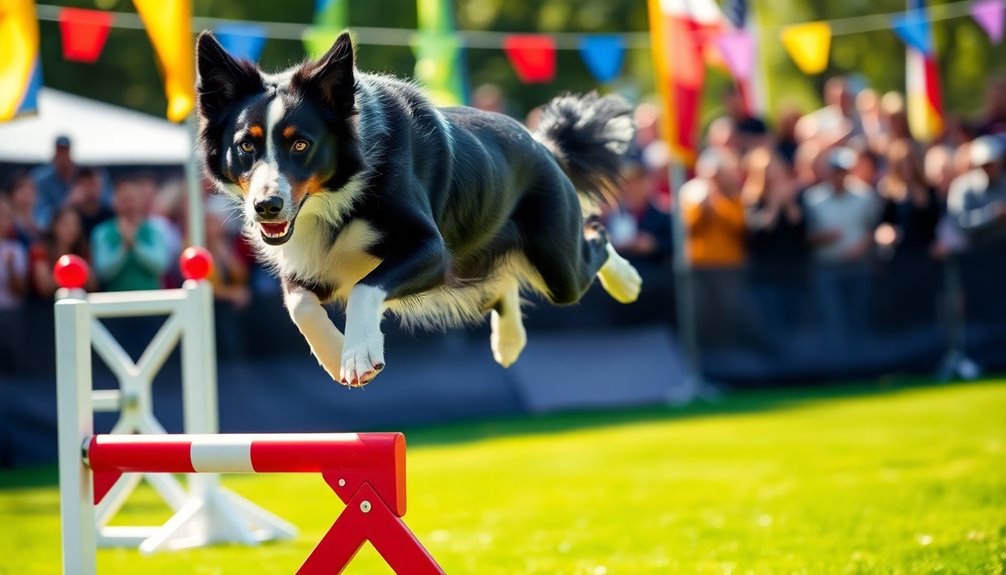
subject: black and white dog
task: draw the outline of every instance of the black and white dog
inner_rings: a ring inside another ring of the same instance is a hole
[[[633,132],[629,106],[621,99],[594,95],[558,97],[544,108],[539,128],[532,133],[512,118],[465,107],[435,108],[415,84],[355,70],[352,40],[345,32],[319,61],[310,61],[275,75],[260,72],[253,64],[231,58],[210,33],[203,32],[197,43],[197,92],[201,154],[207,175],[241,204],[247,231],[261,257],[281,276],[287,309],[323,368],[336,380],[353,387],[369,383],[385,365],[381,320],[388,309],[409,325],[443,328],[478,321],[491,312],[491,347],[495,360],[506,367],[515,361],[526,343],[520,308],[520,288],[529,287],[558,304],[577,303],[597,275],[607,292],[620,302],[634,302],[642,286],[639,274],[610,246],[602,227],[585,222],[581,203],[598,202],[612,187]],[[342,301],[346,308],[345,337],[331,322],[322,304]]]

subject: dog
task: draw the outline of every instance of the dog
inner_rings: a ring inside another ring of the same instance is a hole
[[[510,117],[466,107],[437,108],[414,83],[356,70],[354,48],[348,33],[341,34],[326,54],[277,74],[262,73],[253,63],[232,58],[208,31],[197,38],[197,99],[199,153],[207,176],[241,207],[245,231],[261,259],[281,278],[285,307],[322,367],[335,380],[352,387],[368,384],[385,366],[382,320],[386,310],[398,315],[404,325],[444,329],[490,319],[492,357],[505,368],[515,362],[527,342],[520,309],[522,288],[536,291],[558,306],[577,303],[596,277],[607,292],[622,303],[636,300],[642,285],[637,271],[613,249],[602,226],[590,218],[587,209],[615,190],[620,164],[634,134],[630,106],[619,97],[591,95],[557,97],[543,108],[539,126],[532,132]],[[345,337],[330,320],[323,305],[334,302],[346,305]]]

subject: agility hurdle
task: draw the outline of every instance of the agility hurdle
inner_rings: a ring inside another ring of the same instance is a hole
[[[151,386],[155,376],[176,346],[181,345],[184,432],[210,434],[218,432],[218,417],[212,295],[212,287],[206,280],[213,263],[207,251],[190,247],[182,256],[180,266],[188,279],[181,289],[89,294],[82,289],[89,273],[85,261],[66,255],[57,262],[53,272],[61,288],[57,294],[56,313],[57,383],[59,398],[59,454],[62,468],[70,469],[79,464],[80,437],[78,426],[68,422],[86,419],[89,430],[94,412],[119,412],[112,434],[163,434],[167,432],[154,415]],[[294,526],[221,487],[217,474],[189,475],[187,490],[173,475],[138,472],[123,476],[102,499],[94,518],[98,528],[96,544],[103,547],[132,546],[146,553],[207,545],[214,542],[229,542],[253,545],[266,540],[294,538],[298,532]],[[145,479],[176,514],[162,526],[108,526],[137,486]],[[136,363],[100,321],[105,317],[168,316]],[[92,390],[91,347],[117,377],[118,389]],[[76,393],[87,393],[86,412],[82,412]],[[74,391],[78,385],[87,391]]]
[[[217,473],[318,473],[347,506],[298,570],[297,575],[330,575],[340,573],[368,540],[398,575],[446,575],[402,520],[406,510],[405,469],[405,439],[401,433],[329,434],[130,434],[95,435],[93,428],[95,401],[91,368],[92,331],[96,318],[123,314],[110,295],[88,296],[80,291],[84,278],[76,287],[68,285],[55,306],[58,394],[62,575],[97,575],[96,550],[99,539],[98,509],[113,497],[123,497],[121,486],[127,476],[165,477],[172,473],[189,473],[191,478],[213,478],[213,482],[198,482],[175,515],[154,534],[170,534],[178,546],[202,545],[217,535],[244,534],[252,544],[255,536],[242,518],[267,523],[274,517],[219,487]],[[186,428],[216,422],[215,387],[194,397],[211,400],[212,411],[186,412]],[[190,279],[183,288],[202,295],[204,304],[209,303],[210,285]],[[166,304],[154,294],[146,294],[151,306],[166,311]],[[188,317],[206,327],[205,313],[202,318]],[[129,303],[135,314],[146,308]],[[102,394],[97,402],[110,402]]]

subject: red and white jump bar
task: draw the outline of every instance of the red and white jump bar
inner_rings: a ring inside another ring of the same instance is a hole
[[[444,573],[400,518],[405,514],[405,437],[400,433],[332,434],[95,435],[84,443],[84,460],[94,475],[94,502],[99,503],[123,473],[319,473],[348,506],[298,571],[297,575],[329,575],[341,572],[365,541],[370,541],[397,573],[413,575],[440,575]]]

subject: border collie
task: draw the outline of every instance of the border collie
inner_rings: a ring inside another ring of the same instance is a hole
[[[241,206],[246,232],[263,260],[280,276],[288,312],[326,373],[347,386],[363,386],[385,367],[381,320],[388,309],[409,326],[443,328],[476,322],[491,314],[491,350],[496,361],[506,367],[514,362],[527,342],[520,309],[522,287],[534,290],[558,305],[577,303],[596,277],[611,296],[623,303],[635,301],[641,288],[640,276],[609,244],[605,231],[596,221],[585,221],[587,210],[614,191],[621,160],[633,135],[630,107],[620,97],[591,95],[558,97],[544,107],[538,128],[532,132],[510,117],[466,107],[438,108],[412,83],[356,70],[350,35],[343,33],[324,56],[277,74],[264,74],[252,63],[233,59],[207,31],[197,40],[197,101],[201,155],[206,173]],[[322,305],[331,302],[346,305],[345,337],[332,322]]]

